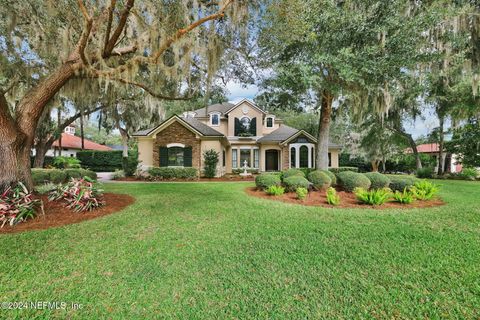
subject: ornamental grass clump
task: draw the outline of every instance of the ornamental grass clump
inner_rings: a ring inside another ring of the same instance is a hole
[[[388,201],[390,199],[391,195],[391,190],[387,188],[381,189],[377,189],[367,190],[363,188],[355,188],[354,192],[358,200],[362,203],[372,205],[381,205]]]
[[[56,189],[50,192],[48,197],[49,201],[64,200],[67,204],[67,208],[71,209],[76,212],[91,211],[105,205],[103,198],[103,190],[99,189],[89,177],[85,177],[82,179],[76,179],[72,178],[70,182],[65,185],[61,185]]]
[[[16,187],[8,187],[4,192],[0,194],[0,227],[4,227],[5,224],[12,226],[36,216],[35,208],[41,203],[40,200],[34,199],[32,194],[25,186],[25,185],[19,182]]]
[[[397,190],[392,196],[393,200],[396,202],[403,204],[410,204],[415,200],[415,196],[413,192],[406,188],[401,192]]]
[[[437,193],[439,189],[437,185],[430,182],[426,180],[422,180],[415,183],[413,187],[410,189],[411,191],[414,195],[416,199],[421,200],[423,201],[432,199]]]
[[[265,192],[269,195],[275,196],[279,196],[284,194],[285,192],[285,188],[281,186],[277,185],[271,185],[270,187],[266,188]]]
[[[340,198],[336,191],[333,187],[331,187],[327,189],[326,194],[327,202],[328,204],[336,206],[337,205],[340,203]]]

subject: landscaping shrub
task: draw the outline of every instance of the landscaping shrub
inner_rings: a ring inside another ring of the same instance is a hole
[[[308,179],[316,190],[319,190],[330,187],[331,183],[331,179],[330,178],[325,172],[317,170],[318,171],[313,171],[308,175]]]
[[[390,177],[391,182],[390,183],[390,188],[394,191],[403,191],[404,189],[408,189],[414,185],[415,183],[415,178],[407,176],[402,177],[400,176]]]
[[[338,205],[340,202],[340,198],[337,194],[336,190],[332,187],[331,187],[327,189],[326,195],[327,199],[327,203],[331,205]]]
[[[334,186],[337,184],[337,180],[336,176],[332,171],[328,170],[321,170],[319,171],[323,172],[328,175],[331,180],[331,185]]]
[[[353,192],[355,188],[363,188],[367,190],[370,188],[371,183],[369,179],[363,174],[350,171],[345,171],[343,172],[339,172],[337,175],[339,185],[346,191],[349,192]]]
[[[76,156],[81,162],[83,167],[88,168],[93,171],[98,172],[112,172],[116,170],[124,169],[122,163],[122,150],[104,151],[84,150],[77,152]],[[132,162],[132,168],[133,166],[132,175],[135,171],[136,167],[138,163],[134,163],[135,153],[131,151],[129,154],[129,163]]]
[[[35,207],[39,205],[41,201],[33,199],[32,193],[20,182],[16,187],[8,187],[4,192],[0,194],[0,222],[2,229],[5,224],[13,225],[31,218],[35,217]]]
[[[45,169],[39,169],[35,168],[31,170],[32,178],[34,185],[44,184],[45,183],[50,182],[50,176],[49,171],[51,170]]]
[[[72,178],[78,179],[82,177],[82,174],[79,169],[65,169],[64,171],[67,176],[67,179],[70,180]],[[66,182],[64,181],[63,181],[61,182]]]
[[[89,211],[96,209],[105,204],[103,200],[103,190],[97,188],[96,186],[90,178],[87,177],[82,179],[71,179],[70,182],[65,185],[61,185],[57,188],[49,193],[49,201],[64,200],[67,204],[67,208],[73,209],[74,212]]]
[[[81,161],[74,157],[58,156],[53,159],[52,166],[58,169],[63,169],[72,168],[76,169],[81,168]]]
[[[282,179],[286,179],[293,176],[300,176],[304,178],[305,178],[305,175],[303,171],[299,169],[292,168],[284,171],[283,172]]]
[[[204,151],[203,155],[204,159],[204,174],[206,178],[211,178],[215,177],[217,164],[219,160],[219,153],[214,150],[215,149],[212,149]]]
[[[416,170],[416,177],[419,178],[424,179],[429,178],[429,179],[433,178],[434,173],[434,169],[430,167],[424,167],[426,168],[421,168]]]
[[[265,173],[267,174],[262,174],[258,175],[255,179],[255,183],[258,190],[259,189],[264,190],[272,186],[280,186],[281,184],[281,180],[279,176],[277,175],[271,174]]]
[[[62,183],[68,180],[66,172],[64,170],[56,169],[51,169],[50,171],[49,180],[54,183],[57,184]]]
[[[112,177],[111,175],[112,180],[117,180],[125,177],[125,174],[123,170],[115,170],[115,171],[112,175]]]
[[[79,169],[79,171],[81,175],[81,177],[87,177],[93,180],[97,180],[97,173],[93,171],[85,169]]]
[[[42,184],[34,187],[34,190],[39,194],[47,194],[52,191],[56,189],[58,186],[58,184],[53,184],[55,183],[47,182],[49,183]]]
[[[371,188],[374,189],[379,189],[388,188],[391,181],[390,180],[387,176],[377,172],[370,172],[363,174],[370,180],[371,184]]]
[[[285,191],[285,188],[279,185],[272,185],[267,188],[266,188],[265,192],[270,195],[276,196],[283,195]]]
[[[413,192],[405,188],[402,192],[401,192],[397,190],[392,196],[395,202],[398,202],[402,204],[408,204],[412,203],[415,199],[415,196]]]
[[[284,179],[283,182],[288,193],[289,192],[294,192],[299,188],[304,188],[308,189],[308,188],[310,184],[308,180],[302,176],[300,175],[295,175]]]
[[[347,171],[356,172],[360,171],[358,169],[358,167],[347,167],[343,166],[345,167],[331,168],[329,168],[329,172],[330,171],[336,174],[342,172]]]
[[[478,170],[475,168],[471,168],[465,167],[467,168],[463,168],[461,172],[457,175],[462,179],[467,180],[474,180],[477,178],[478,174]]]
[[[314,168],[299,168],[298,170],[302,171],[304,175],[304,177],[308,177],[308,175],[312,172],[317,170]]]
[[[171,180],[178,179],[193,180],[198,178],[198,169],[191,167],[183,167],[178,168],[168,167],[153,167],[148,170],[151,179],[156,180]]]
[[[390,199],[391,195],[391,190],[387,188],[381,189],[377,189],[367,190],[363,188],[359,187],[355,188],[354,192],[358,200],[362,203],[372,205],[379,205],[383,204]]]
[[[439,189],[438,186],[426,180],[422,180],[415,183],[413,187],[409,190],[414,194],[415,198],[422,201],[431,199],[437,193]]]
[[[308,194],[308,190],[307,188],[299,187],[296,190],[297,199],[302,200],[306,199],[306,198]]]

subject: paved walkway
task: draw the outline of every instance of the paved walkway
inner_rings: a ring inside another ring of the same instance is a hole
[[[99,182],[105,182],[112,181],[112,176],[113,172],[97,172],[97,178]]]

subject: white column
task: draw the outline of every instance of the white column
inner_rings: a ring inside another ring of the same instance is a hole
[[[299,165],[300,159],[300,151],[299,153],[300,148],[299,146],[295,146],[296,153],[295,151],[296,159],[296,164],[295,162],[296,168],[298,168],[301,166]]]
[[[310,145],[308,148],[308,168],[312,168],[311,158],[312,148]]]

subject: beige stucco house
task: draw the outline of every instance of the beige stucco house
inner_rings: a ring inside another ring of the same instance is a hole
[[[221,176],[227,173],[239,172],[246,165],[249,170],[262,172],[267,171],[278,171],[290,168],[313,168],[315,164],[315,149],[316,139],[305,131],[296,129],[283,124],[282,120],[256,106],[253,102],[245,99],[235,104],[229,103],[216,104],[200,109],[171,117],[154,128],[137,132],[133,135],[138,141],[139,160],[141,165],[145,170],[149,167],[192,167],[203,169],[203,152],[210,149],[216,150],[220,156],[216,175]],[[332,144],[329,147],[329,165],[334,168],[338,167],[338,156],[341,146]]]

